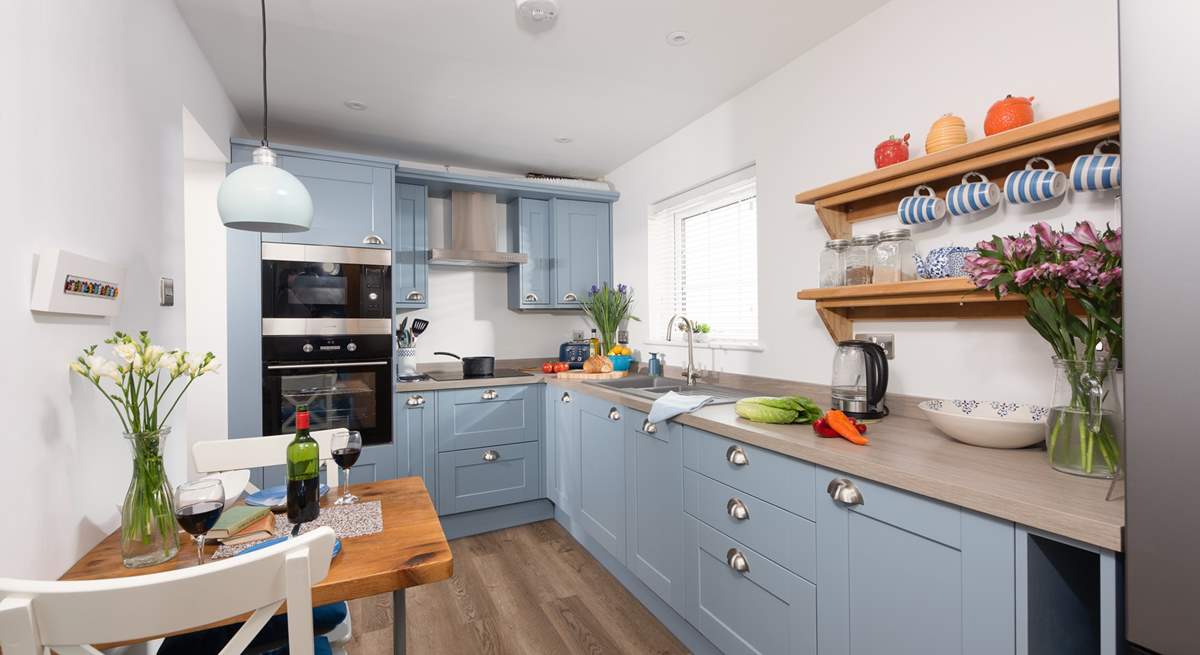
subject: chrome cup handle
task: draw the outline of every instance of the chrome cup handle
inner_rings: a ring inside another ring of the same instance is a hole
[[[406,406],[412,407],[423,406],[425,403],[425,399],[420,395],[414,395],[409,397],[406,401]]]
[[[406,296],[406,301],[421,301],[425,298],[422,293],[418,291],[410,291]]]
[[[865,503],[864,498],[860,490],[855,486],[853,482],[845,478],[836,478],[831,480],[827,487],[827,491],[832,499],[844,505],[850,506],[861,505]]]
[[[569,392],[563,392],[560,401],[563,403],[571,403],[573,399]]]
[[[613,421],[618,421],[621,419],[621,415],[619,411],[616,407],[613,407],[608,414],[608,418]]]
[[[730,498],[727,504],[727,512],[730,517],[738,521],[745,521],[750,518],[748,509],[744,503],[744,502],[737,498]]]
[[[539,298],[536,293],[527,293],[524,297],[525,302],[538,302]]]
[[[727,551],[727,563],[730,568],[739,573],[745,574],[749,572],[750,568],[747,560],[743,554],[736,548],[732,548]]]
[[[734,445],[729,448],[726,453],[726,458],[729,463],[738,466],[746,466],[748,463],[748,458],[744,450],[739,446]]]
[[[500,457],[499,453],[495,450],[489,449],[484,452],[482,456],[483,461],[488,462],[492,462],[497,461]]]
[[[563,302],[578,302],[578,296],[572,292],[567,292],[563,297]]]
[[[481,400],[493,400],[498,397],[498,393],[493,389],[486,389],[481,395]]]

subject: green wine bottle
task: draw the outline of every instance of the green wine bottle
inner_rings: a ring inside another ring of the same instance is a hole
[[[296,525],[317,519],[319,512],[319,447],[317,442],[311,438],[309,429],[310,419],[307,405],[299,405],[296,414],[296,436],[288,446],[286,454],[287,480],[287,515],[289,522]]]

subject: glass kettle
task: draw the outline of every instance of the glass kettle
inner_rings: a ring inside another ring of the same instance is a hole
[[[859,340],[840,341],[834,354],[831,390],[833,408],[845,412],[848,416],[858,419],[881,419],[889,413],[884,402],[888,381],[888,364],[885,350],[876,343]]]

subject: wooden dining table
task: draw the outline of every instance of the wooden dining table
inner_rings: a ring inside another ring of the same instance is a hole
[[[435,509],[422,479],[416,476],[397,479],[352,485],[351,490],[362,502],[381,501],[383,531],[370,535],[342,538],[342,552],[331,561],[328,575],[313,587],[312,596],[314,606],[366,597],[388,592],[393,594],[394,653],[405,653],[405,589],[447,579],[453,574],[453,558]],[[87,553],[62,576],[61,580],[88,580],[128,577],[197,566],[194,546],[189,535],[181,533],[179,555],[166,563],[144,568],[125,568],[122,562],[118,532],[112,533]],[[243,615],[196,629],[219,626],[244,620]],[[322,501],[322,511],[333,504],[335,494],[329,493]],[[206,546],[209,556],[216,546]],[[145,640],[166,635],[147,635]]]

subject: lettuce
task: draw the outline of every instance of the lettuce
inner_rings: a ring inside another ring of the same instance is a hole
[[[820,407],[810,399],[798,396],[787,396],[783,397],[755,397],[740,399],[735,405],[735,412],[741,417],[751,421],[777,424],[810,423],[820,417],[823,413]]]

